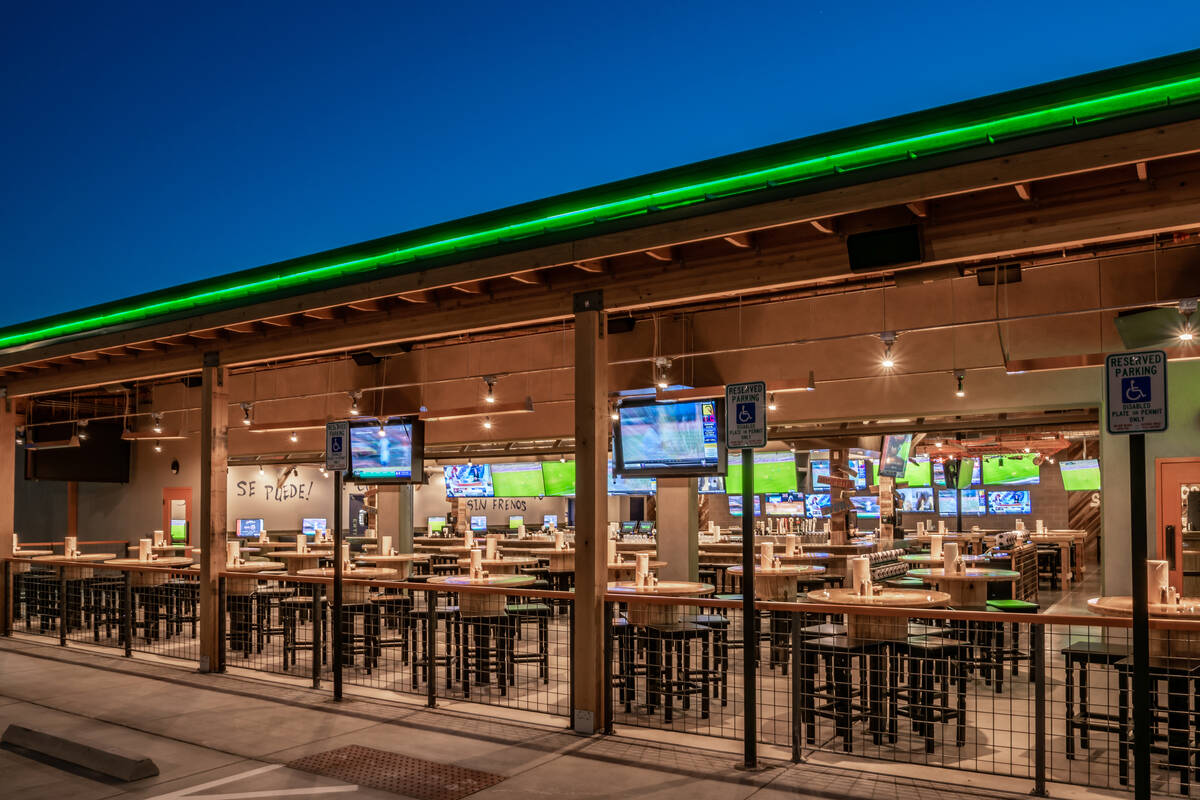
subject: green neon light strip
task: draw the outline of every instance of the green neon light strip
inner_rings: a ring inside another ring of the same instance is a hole
[[[313,282],[367,272],[371,270],[556,231],[560,231],[663,209],[684,206],[786,183],[790,183],[1059,128],[1067,128],[1141,110],[1200,99],[1200,75],[1131,90],[1115,92],[1039,110],[1002,116],[981,122],[916,135],[655,191],[409,246],[378,254],[274,275],[74,319],[0,335],[0,349],[141,320],[211,304],[252,297]]]

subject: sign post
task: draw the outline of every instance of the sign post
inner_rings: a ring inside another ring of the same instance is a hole
[[[1129,434],[1130,519],[1133,625],[1132,629],[1134,670],[1132,687],[1135,799],[1150,800],[1150,749],[1151,715],[1147,578],[1145,433],[1166,431],[1168,425],[1167,358],[1163,351],[1144,351],[1109,355],[1106,360],[1106,395],[1107,429],[1111,435]]]
[[[334,479],[334,507],[333,511],[334,539],[334,576],[330,611],[332,634],[334,697],[336,701],[342,699],[343,648],[344,644],[343,618],[342,499],[343,472],[350,468],[349,426],[348,421],[333,421],[326,424],[326,469],[332,471]],[[319,618],[314,616],[314,627],[321,625]],[[314,662],[317,652],[314,648]]]
[[[740,448],[742,468],[742,586],[743,617],[744,761],[742,769],[757,770],[757,724],[756,713],[757,693],[756,678],[758,647],[757,613],[755,609],[753,448],[766,446],[766,390],[764,381],[726,385],[727,448],[731,451]]]

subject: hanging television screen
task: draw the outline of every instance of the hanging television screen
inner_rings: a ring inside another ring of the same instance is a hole
[[[878,518],[880,515],[880,508],[878,498],[874,496],[854,496],[849,499],[853,507],[856,511],[859,518]]]
[[[820,482],[819,478],[823,476],[827,478],[830,474],[830,463],[828,459],[812,459],[810,462],[810,490],[813,492],[826,492],[830,489],[828,485]]]
[[[576,466],[575,461],[548,461],[541,464],[544,490],[547,497],[573,497],[576,493]]]
[[[988,513],[996,515],[1026,515],[1031,513],[1031,498],[1029,490],[1012,490],[1008,491],[991,491],[987,493],[987,501]]]
[[[935,513],[935,508],[933,490],[926,488],[902,488],[897,490],[897,494],[900,501],[899,507],[902,512],[911,513]]]
[[[472,515],[470,518],[470,528],[472,532],[483,532],[488,530],[488,524],[486,515]]]
[[[789,451],[755,453],[753,457],[753,490],[755,494],[768,494],[791,493],[799,491],[796,466],[794,454]],[[740,452],[728,455],[728,466],[725,481],[726,492],[730,494],[741,494],[743,476]]]
[[[241,538],[253,538],[257,539],[264,530],[264,520],[261,518],[245,519],[237,519],[237,536]]]
[[[738,495],[728,495],[729,511],[731,516],[740,517],[743,515],[743,509],[742,496]],[[762,512],[761,496],[755,495],[753,503],[755,516],[761,516]]]
[[[93,420],[87,428],[89,434],[86,439],[73,438],[74,426],[69,423],[40,425],[26,429],[30,444],[74,441],[77,446],[35,450],[25,450],[25,478],[29,480],[128,483],[130,479],[131,442],[122,439],[123,427],[120,422],[112,423]]]
[[[897,486],[905,486],[917,488],[922,487],[930,487],[932,483],[932,473],[930,461],[928,456],[917,456],[911,458],[907,461],[904,473],[896,479]]]
[[[423,461],[424,424],[421,420],[405,419],[401,420],[389,420],[381,424],[368,424],[354,425],[350,429],[351,465],[351,479],[356,482],[369,484],[378,483],[396,484],[424,482]]]
[[[651,477],[642,477],[628,478],[615,475],[613,469],[613,462],[608,461],[608,495],[654,495],[656,491],[656,479]]]
[[[962,516],[982,516],[988,513],[987,500],[988,493],[983,491],[966,489],[961,491],[963,509]],[[939,490],[938,495],[939,515],[949,517],[958,515],[956,490]]]
[[[898,478],[904,475],[911,448],[912,434],[890,434],[882,437],[879,471],[880,475]]]
[[[725,494],[725,479],[720,476],[701,476],[698,480],[698,494]]]
[[[1037,485],[1040,480],[1040,467],[1035,463],[1036,453],[1018,453],[984,457],[982,464],[982,477],[984,485]]]
[[[764,505],[766,516],[780,516],[801,518],[805,516],[805,495],[798,493],[787,493],[783,494],[768,494]]]
[[[615,472],[623,477],[650,476],[685,476],[724,475],[726,471],[726,451],[723,440],[724,426],[723,399],[671,402],[639,401],[624,403],[618,408],[618,418],[613,431]]]
[[[441,531],[446,528],[447,520],[445,516],[431,516],[427,518],[427,528],[430,533],[436,533]]]
[[[963,459],[960,476],[959,488],[966,488],[971,485],[980,485],[982,481],[980,467],[977,459]],[[934,461],[932,467],[933,484],[942,487],[947,486],[943,465],[941,461]],[[964,475],[969,468],[971,472],[969,483],[964,483]]]
[[[324,534],[327,530],[327,518],[303,518],[301,532],[307,536],[315,536],[318,534]]]
[[[510,530],[517,530],[524,525],[524,515],[510,515],[508,518],[508,526]]]
[[[546,495],[543,479],[543,470],[541,462],[510,462],[506,463],[494,463],[490,465],[493,487],[493,496],[500,498],[531,498],[542,497]]]
[[[828,516],[831,503],[831,494],[808,494],[805,501],[806,509],[806,516],[809,518],[823,518]]]
[[[446,494],[447,498],[480,497],[494,497],[494,491],[490,464],[457,464],[443,466],[445,480]]]
[[[1101,478],[1099,461],[1095,459],[1086,459],[1084,460],[1064,461],[1060,462],[1060,471],[1065,491],[1101,491]]]

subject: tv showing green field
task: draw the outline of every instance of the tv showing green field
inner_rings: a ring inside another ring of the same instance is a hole
[[[1035,463],[1036,453],[1021,453],[984,457],[982,461],[982,477],[984,485],[1037,485],[1040,481],[1040,467]]]
[[[1100,466],[1097,459],[1083,459],[1085,460],[1066,461],[1060,462],[1060,471],[1065,491],[1101,491],[1101,481]]]
[[[932,466],[928,456],[918,456],[910,459],[906,462],[905,470],[902,476],[896,478],[896,486],[901,487],[930,487],[932,483]]]
[[[789,451],[777,452],[754,453],[753,490],[755,494],[777,494],[799,492],[794,454]],[[740,454],[730,453],[728,457],[728,469],[725,482],[726,494],[740,494],[742,487],[742,464]]]
[[[548,461],[541,464],[545,492],[545,496],[562,497],[574,496],[576,492],[576,482],[575,461],[562,462],[554,461]]]
[[[494,496],[506,498],[539,497],[545,496],[542,467],[541,462],[492,463],[491,468]]]

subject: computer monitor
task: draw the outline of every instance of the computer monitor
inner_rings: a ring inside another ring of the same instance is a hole
[[[264,520],[261,518],[252,518],[250,519],[238,519],[237,524],[237,536],[241,538],[258,538],[264,530]]]
[[[314,536],[319,533],[324,533],[327,529],[327,518],[304,518],[302,521],[302,533],[308,536]]]
[[[486,531],[488,528],[488,524],[486,515],[474,515],[470,517],[470,529],[474,532]]]
[[[628,533],[635,532],[637,529],[638,521],[621,521],[620,528],[621,532]]]
[[[547,514],[543,516],[543,527],[548,529],[557,527],[558,523],[558,515],[554,514]]]
[[[433,533],[440,532],[446,527],[447,521],[445,516],[432,516],[427,518],[428,532]]]
[[[516,530],[525,524],[523,515],[510,515],[508,518],[508,526],[510,530]]]
[[[638,527],[638,533],[651,533],[654,529],[654,523],[648,520],[644,520],[639,522]]]

